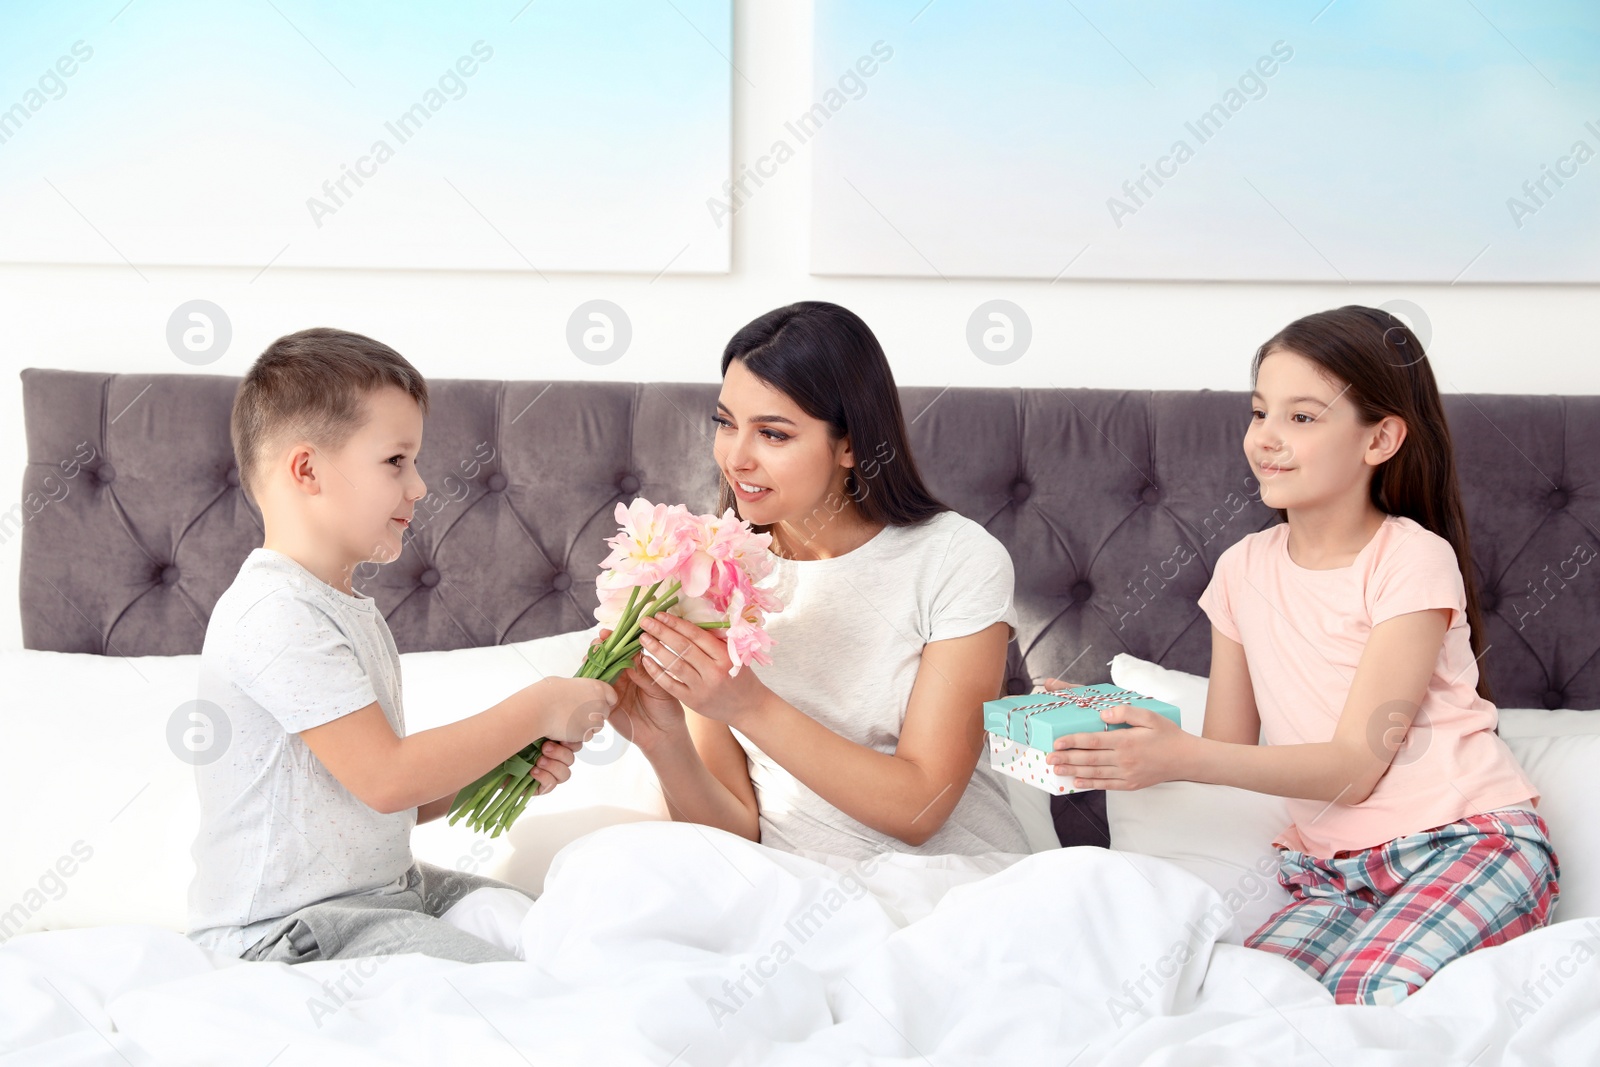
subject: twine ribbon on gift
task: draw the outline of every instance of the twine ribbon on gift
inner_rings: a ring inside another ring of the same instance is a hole
[[[1023,744],[1029,736],[1027,732],[1031,717],[1041,712],[1069,706],[1074,706],[1088,710],[1127,703],[1135,699],[1142,699],[1141,695],[1122,688],[1112,693],[1097,693],[1092,696],[1080,697],[1068,697],[1050,702],[1007,709],[1006,730],[1008,738],[1016,740],[1012,716],[1017,712],[1024,712],[1023,727]],[[1058,690],[1044,695],[1060,696],[1073,690]],[[1101,721],[1102,731],[1110,731],[1111,725]]]

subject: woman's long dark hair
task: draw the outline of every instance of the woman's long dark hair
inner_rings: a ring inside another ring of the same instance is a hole
[[[735,360],[765,384],[789,397],[808,415],[828,424],[833,441],[849,435],[857,464],[846,479],[845,492],[865,521],[894,526],[910,526],[950,509],[930,493],[913,459],[896,383],[880,344],[865,322],[849,310],[828,302],[804,301],[770,311],[741,328],[726,345],[720,365],[723,378]],[[718,511],[738,507],[738,500],[724,478],[720,485]]]
[[[1254,385],[1264,358],[1276,350],[1292,352],[1312,361],[1328,376],[1349,387],[1345,392],[1365,425],[1372,425],[1389,416],[1400,418],[1407,426],[1407,436],[1396,454],[1375,469],[1370,484],[1370,500],[1381,512],[1409,518],[1449,542],[1455,553],[1465,588],[1471,649],[1480,662],[1478,694],[1492,700],[1482,658],[1484,637],[1469,539],[1455,465],[1451,435],[1436,382],[1421,342],[1402,321],[1384,310],[1352,305],[1307,316],[1292,322],[1258,349],[1250,373]]]

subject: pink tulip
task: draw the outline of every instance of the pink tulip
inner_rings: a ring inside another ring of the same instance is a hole
[[[695,518],[681,505],[653,505],[638,497],[629,505],[617,504],[615,512],[620,531],[607,541],[613,551],[601,564],[602,569],[613,572],[625,579],[623,586],[648,586],[660,581],[681,580],[685,562],[695,553],[699,545],[698,528]]]
[[[763,627],[767,615],[781,610],[782,602],[773,594],[756,586],[774,567],[769,535],[756,533],[730,510],[720,516],[691,514],[683,505],[653,505],[641,498],[615,508],[619,532],[606,541],[611,549],[596,580],[596,619],[612,631],[607,640],[592,644],[576,677],[614,681],[641,650],[639,619],[667,610],[705,628],[723,629],[733,676],[746,665],[771,663],[767,652],[774,642]],[[497,837],[514,823],[539,784],[526,771],[538,759],[546,739],[538,739],[458,793],[448,814],[451,826],[465,817],[474,829]]]
[[[744,664],[767,665],[772,662],[767,652],[774,642],[763,626],[763,611],[756,603],[746,603],[743,591],[735,589],[729,608],[729,626],[725,636],[731,665],[729,676],[736,676]]]
[[[698,625],[725,630],[734,675],[747,663],[769,664],[766,652],[772,643],[764,628],[766,616],[781,610],[782,603],[773,593],[756,587],[775,567],[770,534],[756,533],[729,508],[721,515],[694,515],[681,505],[654,505],[641,498],[615,508],[619,532],[607,540],[611,550],[595,583],[599,602],[594,614],[598,622],[609,628],[628,627],[633,617],[623,618],[632,599],[635,614],[657,610],[649,605],[672,595],[677,598],[668,611]]]

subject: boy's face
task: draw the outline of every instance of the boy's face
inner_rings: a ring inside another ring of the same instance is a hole
[[[428,491],[414,463],[422,441],[423,417],[419,406],[406,391],[389,385],[368,395],[364,402],[366,421],[340,448],[326,455],[317,472],[321,489],[316,506],[324,535],[337,543],[343,555],[352,565],[367,561],[386,563],[399,557],[416,502]]]

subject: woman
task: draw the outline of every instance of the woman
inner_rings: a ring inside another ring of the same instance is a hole
[[[1012,561],[996,538],[931,497],[912,459],[894,380],[879,342],[861,319],[838,305],[806,301],[765,314],[735,334],[723,354],[714,453],[722,477],[721,503],[772,537],[779,563],[767,581],[786,606],[768,621],[773,663],[731,676],[722,638],[666,615],[646,623],[642,654],[617,686],[623,697],[612,721],[643,750],[659,777],[673,818],[715,826],[774,847],[861,859],[894,849],[932,855],[1028,851],[1001,780],[977,763],[984,747],[981,702],[998,694],[1015,616]]]

